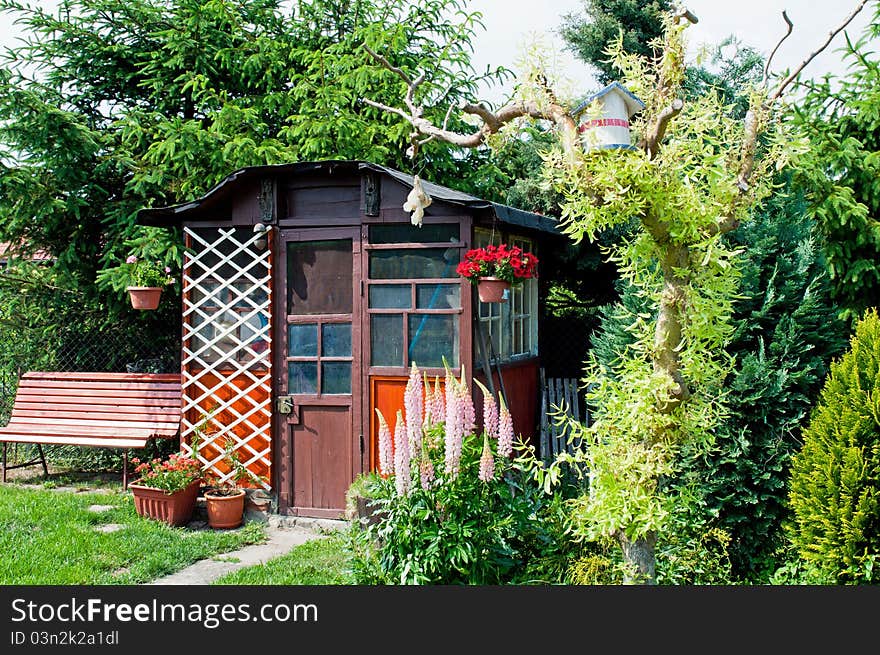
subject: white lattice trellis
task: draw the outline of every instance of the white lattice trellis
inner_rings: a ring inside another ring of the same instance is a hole
[[[217,466],[223,459],[224,444],[231,438],[234,451],[248,470],[254,482],[269,490],[269,481],[253,471],[255,465],[271,471],[271,260],[267,233],[256,233],[246,228],[184,229],[192,247],[185,253],[183,279],[183,347],[182,360],[183,416],[181,430],[184,452],[202,462],[204,470],[214,473],[223,482],[234,474]],[[199,426],[201,435],[197,454],[189,445]]]

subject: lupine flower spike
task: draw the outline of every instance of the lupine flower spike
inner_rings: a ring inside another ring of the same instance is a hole
[[[423,448],[420,464],[420,477],[421,485],[424,490],[428,490],[434,481],[435,477],[435,473],[433,463],[428,453],[426,448]]]
[[[483,396],[483,431],[492,439],[498,439],[499,418],[498,413],[498,406],[493,395],[480,381],[475,379],[474,381],[481,389]]]
[[[406,415],[405,420],[408,430],[408,442],[410,455],[413,461],[418,460],[420,455],[421,439],[421,432],[424,410],[424,397],[421,377],[415,363],[413,362],[404,395],[404,404]]]
[[[513,452],[513,445],[514,431],[512,417],[505,403],[503,396],[499,396],[500,403],[499,422],[498,455],[504,457],[510,457]]]
[[[476,416],[472,398],[466,382],[465,368],[462,364],[461,371],[461,378],[459,382],[458,389],[459,396],[462,404],[463,418],[463,434],[468,434],[472,433],[476,426]]]
[[[427,377],[427,374],[423,372],[422,377],[422,383],[424,390],[425,397],[424,400],[424,415],[423,424],[424,428],[428,428],[438,421],[434,414],[434,404],[433,392]]]
[[[446,368],[446,387],[445,391],[446,399],[446,409],[444,453],[445,457],[444,464],[444,470],[446,474],[453,478],[458,476],[462,442],[463,409],[457,387],[457,381],[447,366]]]
[[[377,414],[379,422],[378,448],[379,452],[379,465],[380,473],[384,475],[389,475],[394,474],[392,440],[391,433],[388,425],[380,410],[377,407],[375,410]]]
[[[396,421],[394,436],[394,449],[395,483],[396,489],[399,496],[404,496],[408,495],[410,488],[410,456],[409,452],[407,428],[401,411],[397,410]]]
[[[488,435],[484,433],[484,441],[482,453],[479,466],[479,479],[483,482],[487,483],[494,479],[495,473],[495,465],[492,450],[489,441]]]

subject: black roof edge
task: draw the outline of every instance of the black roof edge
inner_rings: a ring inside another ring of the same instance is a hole
[[[266,173],[280,174],[294,172],[305,172],[331,169],[335,167],[354,170],[371,170],[384,173],[408,186],[413,186],[413,176],[391,168],[369,162],[352,160],[325,160],[321,161],[255,166],[238,169],[227,176],[198,199],[165,207],[143,208],[138,211],[136,218],[137,224],[157,226],[170,226],[176,223],[175,219],[181,215],[197,209],[207,200],[238,180]],[[547,233],[561,235],[554,218],[486,200],[443,186],[422,179],[423,188],[433,198],[474,209],[490,210],[501,222]]]

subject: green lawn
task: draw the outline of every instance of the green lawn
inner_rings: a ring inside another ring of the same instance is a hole
[[[106,493],[78,493],[6,486],[0,487],[0,585],[77,584],[138,584],[174,572],[200,559],[263,540],[266,532],[260,524],[252,523],[233,531],[193,530],[172,527],[137,515],[130,494],[117,491]],[[97,530],[101,525],[120,524],[121,530],[104,533]],[[97,513],[88,510],[89,505],[111,505],[112,509]]]
[[[341,585],[354,584],[354,580],[347,570],[347,555],[342,535],[333,534],[324,538],[313,540],[292,549],[289,553],[262,564],[241,569],[216,580],[211,584],[232,585]]]

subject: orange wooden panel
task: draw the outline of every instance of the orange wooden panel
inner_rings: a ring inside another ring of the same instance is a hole
[[[386,420],[392,433],[392,447],[397,410],[404,412],[404,395],[408,377],[380,376],[370,377],[370,417],[369,466],[370,470],[375,470],[378,466],[378,434],[379,424],[375,409],[379,409]],[[441,391],[445,390],[444,378],[439,378]],[[428,381],[433,389],[435,379],[429,376]]]
[[[507,403],[513,419],[515,435],[522,435],[527,442],[533,443],[537,428],[539,393],[538,387],[539,381],[538,360],[528,360],[520,363],[510,364],[502,367],[502,371],[504,386],[507,396]],[[481,421],[482,407],[482,395],[478,387],[474,391],[477,420]],[[499,389],[497,370],[493,369],[493,378],[496,390]],[[485,384],[485,376],[477,375],[478,379]]]

